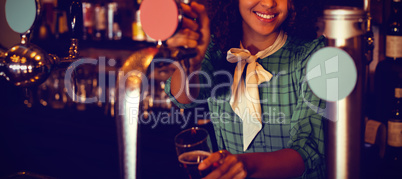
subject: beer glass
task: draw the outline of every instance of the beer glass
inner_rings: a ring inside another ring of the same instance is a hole
[[[198,165],[212,153],[211,148],[209,144],[209,136],[207,130],[202,128],[194,127],[193,128],[187,129],[183,131],[176,135],[175,140],[176,151],[178,156],[178,159],[180,163],[182,168],[187,172],[189,179],[199,179],[206,176],[210,172],[205,170],[201,171],[198,170]]]

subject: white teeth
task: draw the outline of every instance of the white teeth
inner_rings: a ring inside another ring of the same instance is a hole
[[[275,15],[271,15],[263,14],[256,12],[256,14],[260,17],[264,18],[265,19],[271,19],[275,17]]]

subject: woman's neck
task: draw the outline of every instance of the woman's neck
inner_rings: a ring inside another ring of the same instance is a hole
[[[275,41],[277,38],[279,34],[279,30],[274,32],[273,32],[270,34],[265,36],[247,33],[243,33],[243,37],[241,42],[244,48],[250,51],[251,54],[254,55],[260,51],[265,49],[272,45]]]

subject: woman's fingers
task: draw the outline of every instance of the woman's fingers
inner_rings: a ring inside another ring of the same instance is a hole
[[[210,39],[209,20],[204,6],[195,2],[193,2],[189,5],[181,3],[183,13],[184,15],[182,19],[181,29],[172,37],[167,40],[166,42],[169,47],[183,47],[194,48],[197,52],[197,56],[190,59],[190,65],[194,67],[194,69],[199,69],[201,62],[205,55]]]
[[[199,27],[199,26],[195,20],[194,19],[190,19],[186,17],[183,17],[182,20],[182,27],[180,28],[185,29],[186,29],[186,28],[191,30],[193,31],[197,31]]]
[[[168,39],[166,43],[170,46],[168,47],[181,47],[192,48],[196,48],[198,43],[197,44],[197,40],[193,40],[186,38],[181,37],[178,37],[174,38]]]
[[[200,24],[203,26],[204,26],[208,25],[209,28],[209,21],[209,20],[207,12],[204,5],[199,4],[195,2],[192,2],[191,5],[190,4],[192,10],[194,10],[197,15],[197,21],[198,19],[200,20]]]
[[[199,165],[199,170],[204,170],[208,168],[213,168],[213,171],[206,176],[205,179],[209,179],[222,178],[222,179],[229,178],[227,179],[237,178],[242,179],[246,177],[247,175],[244,165],[237,157],[237,156],[230,153],[225,150],[217,152],[216,152],[212,154]],[[214,165],[217,164],[219,165]]]
[[[193,31],[189,29],[181,29],[177,35],[179,36],[177,37],[183,37],[193,40],[198,40],[200,36],[199,33]]]
[[[193,48],[197,47],[200,35],[197,33],[188,29],[183,29],[178,32],[178,33],[174,35],[174,37],[168,39],[166,42],[170,47],[179,47],[181,46]]]
[[[182,22],[181,28],[173,37],[169,38],[166,42],[169,47],[180,47],[182,46],[192,48],[196,48],[199,44],[201,34],[200,33],[199,25],[196,20],[189,18],[197,18],[198,16],[198,12],[194,11],[194,13],[192,9],[193,8],[188,5],[181,3],[183,11],[187,17],[183,17]]]
[[[234,178],[238,179],[242,179],[246,177],[247,175],[246,171],[242,162],[238,161],[235,161],[237,162],[233,165],[232,166],[229,171],[228,171],[221,177],[219,178],[224,179],[234,179]]]
[[[213,153],[206,159],[201,162],[198,167],[199,170],[204,170],[211,167],[214,163],[219,162],[220,159],[221,161],[221,156],[218,152],[214,152],[216,153]]]
[[[190,6],[197,14],[198,15],[197,20],[199,26],[198,31],[200,33],[200,37],[198,43],[198,51],[200,52],[198,56],[196,57],[195,58],[196,61],[201,61],[204,57],[209,44],[210,38],[210,23],[207,12],[204,6],[195,2],[192,2]]]
[[[237,160],[237,159],[234,155],[230,155],[223,159],[223,161],[219,167],[218,167],[205,177],[205,179],[212,179],[221,178],[223,176],[227,175],[229,171],[231,171],[233,166],[236,164]]]
[[[190,18],[196,19],[198,17],[197,13],[193,12],[191,7],[190,6],[190,5],[182,3],[180,3],[181,7],[182,7],[182,11],[184,15]]]
[[[244,169],[243,171],[239,173],[235,176],[234,175],[233,179],[243,179],[247,177],[247,173]]]

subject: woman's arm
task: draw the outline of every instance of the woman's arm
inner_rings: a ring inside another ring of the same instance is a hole
[[[255,153],[238,154],[238,157],[244,164],[247,168],[248,176],[252,178],[291,178],[300,177],[303,173],[305,169],[304,163],[302,158],[298,152],[292,149],[284,149],[273,152]]]
[[[226,151],[225,152],[227,156],[223,159],[222,164],[210,173],[205,179],[226,178],[244,178],[247,176],[253,178],[291,178],[298,177],[302,175],[305,169],[304,163],[302,158],[298,152],[292,149],[283,149],[273,152],[249,153],[243,154],[233,155]],[[214,165],[214,163],[218,163],[221,159],[221,155],[219,151],[213,154],[199,165],[199,169],[202,170],[206,169]]]
[[[197,51],[197,56],[189,60],[190,67],[188,70],[188,75],[201,69],[201,63],[205,55],[209,42],[210,38],[209,19],[206,11],[204,6],[194,2],[189,5],[182,4],[182,8],[185,15],[196,20],[194,20],[187,18],[183,18],[182,29],[176,34],[171,38],[167,40],[168,47],[182,47],[195,48]],[[179,103],[186,104],[193,102],[191,99],[197,98],[200,89],[197,86],[190,88],[190,96],[187,96],[184,89],[187,88],[184,77],[187,73],[182,70],[176,69],[172,76],[170,85],[172,94],[176,99]],[[199,84],[199,79],[197,73],[189,80],[189,84]]]
[[[304,45],[302,52],[297,61],[298,65],[296,65],[294,76],[297,82],[298,90],[298,96],[297,105],[293,113],[290,123],[291,123],[290,138],[288,143],[288,147],[298,152],[303,159],[305,167],[305,170],[303,174],[303,178],[325,178],[326,167],[325,156],[325,133],[324,128],[326,122],[324,117],[326,102],[314,95],[305,79],[307,73],[306,68],[308,61],[312,54],[324,46],[325,38],[321,37],[311,42]]]

